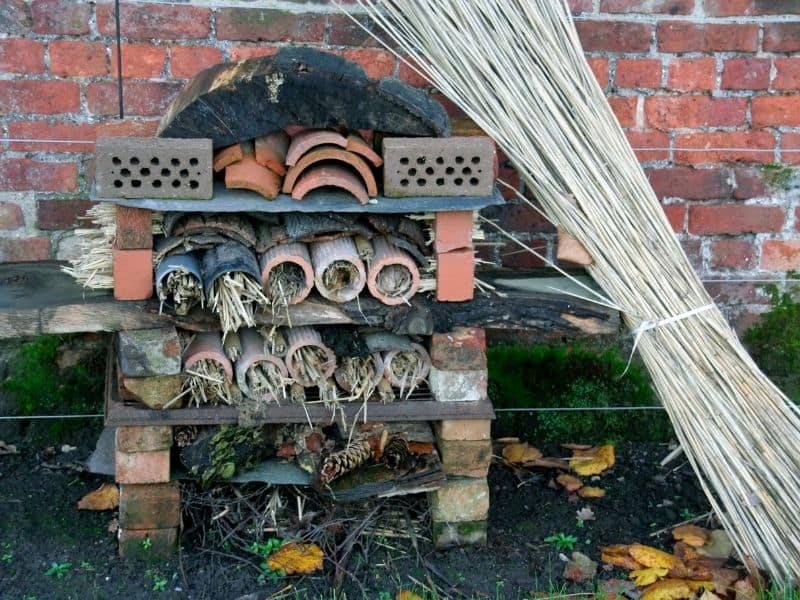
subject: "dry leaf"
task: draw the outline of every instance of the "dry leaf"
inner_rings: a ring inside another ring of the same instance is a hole
[[[738,581],[734,584],[735,596],[736,600],[757,600],[759,597],[758,588],[755,580],[752,576],[748,576],[743,579]]]
[[[529,446],[525,451],[520,462],[525,463],[531,463],[538,460],[538,459],[542,458],[543,454],[540,450],[534,447]]]
[[[524,443],[512,443],[505,446],[502,451],[503,458],[512,463],[520,463],[528,448],[528,444],[523,442]]]
[[[669,571],[667,568],[659,567],[654,568],[648,568],[631,571],[629,577],[640,587],[644,587],[649,585],[666,576]]]
[[[584,507],[576,512],[576,520],[582,521],[595,520],[596,517],[594,511],[589,507]]]
[[[733,545],[727,533],[721,529],[717,529],[710,533],[710,540],[708,544],[697,549],[698,553],[707,557],[728,559],[733,551]]]
[[[711,539],[710,533],[707,529],[691,524],[687,524],[675,528],[672,532],[673,537],[675,540],[682,541],[693,547],[698,547],[706,545]]]
[[[566,474],[561,474],[556,478],[556,482],[570,492],[574,492],[582,487],[583,483],[581,480],[576,477]]]
[[[5,455],[18,454],[18,451],[15,445],[8,444],[0,439],[0,455]]]
[[[716,594],[707,589],[700,595],[700,596],[698,600],[721,600],[721,598]]]
[[[608,468],[615,466],[615,450],[613,444],[606,444],[598,448],[596,453],[597,457],[604,461],[608,466]]]
[[[615,461],[614,452],[614,447],[610,444],[593,448],[586,450],[573,450],[573,456],[569,462],[571,469],[580,475],[589,476],[599,474],[613,466]]]
[[[713,581],[704,581],[690,580],[686,582],[689,586],[692,591],[696,593],[702,590],[706,590],[713,589],[714,585]]]
[[[592,449],[594,447],[591,445],[585,444],[565,443],[560,445],[566,449],[583,451]]]
[[[738,571],[734,569],[721,568],[712,570],[714,586],[714,589],[717,594],[725,596],[729,594],[733,589],[734,583],[738,580],[740,575]]]
[[[638,562],[646,567],[663,567],[668,569],[672,569],[681,564],[678,558],[670,554],[650,546],[635,543],[630,545],[628,550],[631,556]]]
[[[701,556],[694,547],[690,546],[682,541],[678,541],[674,546],[674,553],[681,561],[686,561],[698,558]]]
[[[578,495],[584,498],[600,498],[604,496],[607,492],[603,488],[592,486],[585,486],[577,490]]]
[[[313,573],[322,569],[324,554],[320,547],[315,544],[307,544],[290,542],[283,545],[276,551],[272,555],[267,558],[267,564],[272,571],[280,571],[287,575],[296,574],[308,574]]]
[[[86,510],[101,511],[114,509],[119,506],[119,490],[115,484],[109,483],[104,483],[97,489],[88,493],[78,501],[77,508],[80,510]]]
[[[665,579],[652,584],[645,589],[640,597],[640,600],[676,600],[689,599],[693,593],[690,587],[686,581],[678,579]]]
[[[531,462],[531,466],[546,468],[550,468],[557,469],[566,470],[570,469],[569,464],[566,460],[556,458],[548,457],[544,457],[535,460]]]
[[[614,545],[601,547],[601,558],[602,562],[611,564],[624,569],[633,570],[642,569],[642,565],[635,560],[630,554],[628,545],[618,544]]]
[[[421,596],[412,591],[403,589],[398,592],[396,596],[396,600],[424,600]]]

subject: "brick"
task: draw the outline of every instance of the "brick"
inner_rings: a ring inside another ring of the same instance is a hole
[[[158,120],[148,121],[117,121],[95,123],[79,123],[36,121],[12,121],[8,124],[10,137],[19,139],[38,140],[46,139],[63,140],[76,140],[71,143],[62,143],[27,141],[10,142],[10,149],[15,151],[46,152],[94,152],[94,142],[98,136],[132,136],[151,137],[155,134],[158,124]]]
[[[132,81],[128,80],[123,83],[124,106],[126,116],[161,116],[171,101],[180,92],[183,83],[172,82]],[[115,115],[119,113],[117,84],[113,82],[95,82],[88,85],[86,94],[89,113],[101,115]]]
[[[735,89],[739,90],[744,89],[749,90],[768,89],[770,81],[771,59],[761,59],[746,57],[748,58],[739,58],[727,59],[723,61],[723,70],[721,84],[722,89]]]
[[[431,339],[430,351],[432,364],[439,369],[445,371],[467,371],[485,369],[487,365],[486,356],[486,342],[485,331],[481,328],[459,327],[448,333],[434,333]]]
[[[688,128],[711,127],[725,127],[736,126],[745,124],[747,102],[746,98],[714,98],[706,96],[653,96],[645,98],[645,118],[647,126],[659,129]]]
[[[32,31],[42,34],[73,35],[84,35],[90,33],[89,22],[91,14],[91,4],[87,2],[81,2],[74,0],[34,0],[31,4],[31,12],[33,20]]]
[[[666,217],[672,229],[676,233],[682,233],[684,230],[684,225],[686,213],[686,206],[683,204],[671,204],[667,205],[663,205],[662,207]]]
[[[9,35],[23,35],[29,33],[32,21],[30,11],[30,7],[25,0],[5,0],[0,6],[0,31]]]
[[[732,234],[774,232],[782,229],[785,219],[785,214],[783,208],[752,205],[704,205],[690,207],[689,214],[688,229],[689,233],[701,235],[716,234]]]
[[[663,21],[658,24],[656,34],[659,51],[680,53],[685,52],[754,52],[758,49],[758,25],[728,24],[708,24],[678,21]]]
[[[437,401],[446,402],[478,402],[487,399],[487,389],[488,375],[485,369],[465,371],[444,371],[432,366],[429,376],[429,383],[432,394]]]
[[[273,56],[278,52],[279,48],[278,46],[268,46],[261,45],[257,46],[245,46],[233,47],[229,49],[231,61],[238,61],[267,56]]]
[[[473,211],[456,211],[452,212],[442,212],[436,213],[434,228],[434,248],[437,253],[446,252],[459,249],[472,247],[473,226],[474,220]]]
[[[691,14],[694,9],[695,4],[695,0],[601,0],[600,7],[600,13],[636,13],[651,14],[682,15]]]
[[[385,50],[356,48],[354,49],[347,49],[339,52],[343,58],[357,64],[362,67],[369,78],[378,79],[382,77],[394,75],[396,63],[395,57],[392,53]]]
[[[148,249],[153,248],[152,221],[152,211],[148,209],[142,209],[122,206],[118,206],[116,210],[116,235],[114,247],[121,250]]]
[[[788,240],[784,241],[776,240],[768,240],[763,243],[762,247],[761,268],[770,271],[786,271],[800,268],[800,240]]]
[[[436,295],[437,301],[456,302],[471,300],[474,295],[474,253],[472,249],[463,249],[435,255],[437,262],[436,277],[437,284]]]
[[[485,479],[471,478],[455,479],[449,479],[437,490],[430,492],[429,497],[433,522],[459,522],[482,521],[487,519],[489,507],[489,488]]]
[[[577,21],[575,24],[584,52],[647,52],[650,48],[650,41],[653,30],[652,25],[644,23],[624,22],[610,20],[593,20],[589,21]]]
[[[667,167],[669,168],[647,169],[646,173],[653,188],[659,198],[667,198],[672,197],[690,200],[702,200],[729,197],[732,192],[732,183],[728,173],[721,169],[695,169],[684,167]]]
[[[224,40],[313,42],[322,42],[325,26],[325,19],[324,15],[313,13],[293,13],[285,11],[269,9],[229,8],[220,8],[216,14],[216,27],[218,39]]]
[[[558,228],[557,240],[555,254],[557,261],[568,263],[572,265],[589,266],[594,262],[592,257],[581,242],[562,228]]]
[[[735,186],[733,195],[735,199],[744,200],[752,198],[766,196],[767,190],[763,169],[759,167],[750,167],[742,166],[734,169]]]
[[[151,452],[170,449],[173,443],[172,426],[126,426],[116,428],[115,438],[116,450],[127,453],[144,452]]]
[[[0,238],[0,263],[11,262],[23,262],[47,260],[51,258],[51,240],[47,237],[33,237],[31,238]]]
[[[588,64],[601,88],[605,89],[609,82],[609,59],[602,57],[587,57]]]
[[[152,250],[123,250],[113,249],[113,258],[114,296],[116,300],[144,300],[153,296],[153,275]]]
[[[783,162],[794,164],[800,164],[800,133],[783,133],[781,141],[781,157]]]
[[[555,228],[547,219],[527,205],[520,202],[512,201],[508,201],[503,205],[495,207],[487,207],[482,214],[491,219],[496,219],[504,229],[539,233],[545,232],[548,233],[555,233]]]
[[[625,88],[657,88],[661,87],[661,80],[662,64],[659,59],[625,59],[619,58],[616,63],[615,86]]]
[[[332,14],[327,16],[328,44],[336,46],[359,47],[380,47],[380,43],[367,32],[381,34],[380,27],[371,19],[365,16],[354,15],[357,22],[353,21],[350,15],[338,14]]]
[[[201,71],[207,68],[222,62],[222,52],[217,48],[205,46],[172,46],[170,49],[170,72],[173,77],[182,78],[191,78]]]
[[[796,90],[800,89],[800,58],[794,57],[792,58],[777,58],[774,60],[775,70],[775,77],[772,82],[772,88],[776,90]]]
[[[432,523],[431,527],[432,531],[432,540],[436,549],[442,550],[456,547],[485,545],[487,541],[488,522],[484,520],[479,521],[463,522],[458,523],[436,522]]]
[[[572,14],[575,15],[583,13],[588,13],[592,11],[592,0],[568,0],[568,5]]]
[[[90,77],[107,75],[109,71],[109,65],[105,43],[99,42],[54,40],[49,43],[50,61],[50,71],[55,75],[67,77]]]
[[[702,57],[704,58],[681,58],[671,60],[668,65],[668,85],[670,89],[681,91],[712,90],[716,88],[716,62],[714,58]]]
[[[548,243],[546,239],[536,239],[524,241],[527,247],[537,252],[538,256],[521,247],[515,242],[507,242],[500,250],[500,256],[503,267],[515,269],[532,269],[542,267],[546,264],[542,257],[547,257],[548,247]]]
[[[636,118],[638,99],[634,96],[609,96],[607,100],[615,115],[621,127],[635,127],[637,124],[637,116]]]
[[[434,422],[434,425],[437,439],[448,441],[468,441],[491,440],[491,421],[488,419],[467,419],[463,420],[444,420]]]
[[[773,149],[775,145],[774,134],[764,131],[697,133],[676,136],[675,140],[674,161],[678,164],[715,164],[725,162],[742,161],[764,163],[772,162],[774,158]]]
[[[122,73],[124,78],[157,78],[161,76],[165,64],[167,51],[166,47],[149,44],[122,44],[121,52],[122,60]],[[111,49],[111,75],[117,78],[117,55],[116,44]]]
[[[136,483],[140,484],[151,483],[165,483],[170,481],[170,449],[156,451],[127,453],[117,450],[115,454],[115,478],[118,483]]]
[[[0,82],[0,113],[11,114],[50,114],[76,112],[80,112],[80,95],[78,83],[70,81],[60,81],[6,80]]]
[[[800,0],[782,0],[778,2],[771,0],[752,0],[754,6],[754,10],[753,14],[761,16],[766,15],[786,15],[790,14],[795,15],[800,15]]]
[[[626,131],[625,134],[639,161],[644,162],[664,160],[668,160],[670,143],[669,136],[665,133],[653,130],[645,131]]]
[[[24,191],[28,190],[62,192],[72,192],[78,189],[78,171],[77,164],[73,162],[46,162],[23,158],[8,158],[0,160],[0,190],[9,191]]]
[[[121,7],[120,19],[122,35],[128,39],[147,40],[204,39],[210,37],[210,25],[211,9],[186,5],[168,5],[157,3],[120,3]],[[97,4],[97,23],[99,32],[103,35],[115,35],[114,2],[103,2]]]
[[[773,126],[800,126],[800,96],[762,96],[751,99],[751,118],[753,128],[759,128]]]
[[[133,378],[123,378],[122,382],[125,389],[133,398],[143,403],[151,409],[162,410],[168,403],[170,408],[181,408],[183,404],[182,400],[171,402],[181,393],[182,383],[181,375],[166,375],[160,376]]]
[[[751,283],[744,283],[736,282],[732,283],[712,282],[707,282],[703,285],[716,303],[733,304],[764,304],[767,300],[759,295],[756,286]]]
[[[180,490],[179,485],[177,481],[163,484],[122,484],[120,488],[119,525],[123,530],[143,530],[176,528],[180,523]]]
[[[24,226],[24,217],[20,206],[14,202],[0,201],[0,229],[7,230],[13,230]]]
[[[448,476],[479,478],[486,478],[492,458],[492,444],[490,440],[472,441],[451,441],[439,440],[437,444],[444,473]]]
[[[765,52],[795,52],[800,51],[800,22],[792,22],[790,23],[769,23],[764,25],[763,44],[763,48]]]
[[[148,377],[164,375],[178,375],[181,371],[181,346],[174,326],[165,328],[121,331],[118,335],[118,355],[120,372],[126,377]]]
[[[119,553],[122,558],[134,560],[149,560],[155,557],[165,558],[171,556],[176,550],[178,539],[178,527],[146,530],[142,529],[119,529]]]
[[[22,39],[7,38],[5,39],[0,39],[0,72],[9,73],[42,73],[44,70],[44,45],[37,41]]]
[[[61,230],[74,228],[78,223],[79,218],[85,215],[86,211],[95,203],[85,199],[72,200],[68,199],[61,200],[39,199],[36,204],[36,228],[43,230]]]
[[[711,246],[711,266],[715,268],[751,270],[755,265],[755,246],[753,242],[746,240],[714,240]]]
[[[700,239],[680,239],[680,244],[690,264],[696,271],[700,271],[703,265],[702,246]]]
[[[753,0],[704,0],[704,10],[706,15],[710,17],[745,16],[752,15],[754,9],[753,4]]]

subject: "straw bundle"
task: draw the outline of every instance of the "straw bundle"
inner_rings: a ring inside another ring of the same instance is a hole
[[[687,455],[699,476],[708,498],[731,535],[738,551],[752,557],[779,582],[794,580],[800,572],[800,515],[795,497],[800,486],[800,419],[794,406],[755,366],[702,286],[669,227],[661,207],[586,62],[567,7],[559,0],[472,0],[358,0],[413,63],[440,90],[456,103],[503,148],[541,204],[547,217],[577,238],[595,260],[589,271],[610,297],[596,300],[622,310]]]

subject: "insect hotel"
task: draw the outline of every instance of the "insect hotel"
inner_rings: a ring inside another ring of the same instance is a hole
[[[114,476],[120,485],[119,552],[132,555],[146,537],[152,550],[167,555],[178,544],[180,515],[179,477],[235,481],[257,463],[261,479],[271,484],[312,485],[339,501],[412,492],[429,492],[436,547],[485,542],[489,494],[486,478],[491,458],[490,424],[494,414],[488,399],[484,328],[601,333],[616,329],[616,314],[546,290],[524,290],[510,276],[475,271],[480,209],[505,202],[495,186],[499,157],[489,137],[456,134],[444,107],[425,94],[390,77],[371,81],[360,67],[335,56],[307,49],[283,48],[274,56],[212,67],[196,76],[166,110],[156,138],[107,138],[97,141],[92,227],[81,231],[85,253],[63,275],[55,265],[6,266],[7,308],[3,312],[3,335],[77,331],[119,331],[109,353],[105,405],[106,426],[113,429]],[[245,460],[220,458],[220,448],[241,447],[242,430],[259,432]]]

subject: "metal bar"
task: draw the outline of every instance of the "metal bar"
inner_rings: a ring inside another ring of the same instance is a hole
[[[597,412],[620,411],[661,411],[665,410],[663,406],[610,406],[606,407],[550,407],[512,408],[494,408],[495,413],[501,413],[505,412],[509,413],[524,412],[528,413],[541,412]]]
[[[117,77],[118,87],[119,118],[124,119],[123,89],[122,72],[121,36],[120,1],[121,0],[115,0],[115,14],[116,36],[117,58],[117,67],[118,73]]]
[[[82,419],[103,418],[105,414],[79,414],[77,415],[40,415],[18,416],[0,416],[0,421],[21,420],[40,420],[63,419]]]

